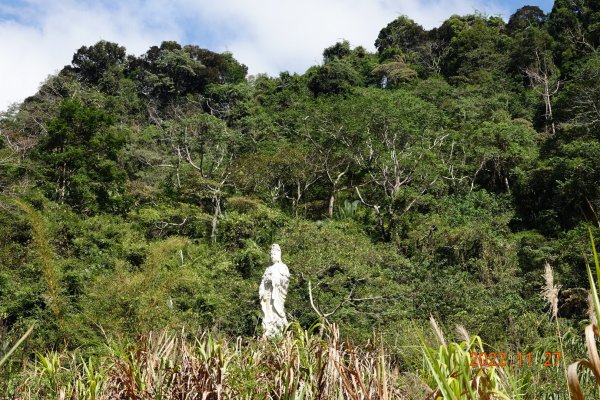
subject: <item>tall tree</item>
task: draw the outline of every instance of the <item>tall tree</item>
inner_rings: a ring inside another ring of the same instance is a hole
[[[352,136],[358,138],[355,143],[349,146],[354,161],[360,173],[351,186],[362,203],[373,210],[378,221],[381,234],[384,239],[389,240],[396,234],[396,224],[399,217],[413,208],[426,193],[433,192],[444,186],[445,167],[442,161],[442,155],[446,148],[444,144],[447,135],[444,131],[445,118],[434,106],[403,91],[387,92],[367,90],[359,97],[347,100],[342,106],[351,120],[347,127]]]
[[[568,75],[571,69],[573,68],[577,58],[584,54],[596,52],[600,43],[600,4],[594,0],[556,0],[547,21],[547,27],[550,34],[554,37],[557,42],[555,57],[559,66]]]
[[[80,78],[84,82],[91,85],[97,85],[106,73],[126,63],[126,52],[125,48],[115,43],[102,40],[92,46],[83,46],[73,55],[71,70],[75,72]]]
[[[471,15],[463,17],[453,16],[442,24],[438,34],[446,41],[450,43],[448,50],[443,61],[444,66],[441,70],[445,76],[464,81],[475,83],[491,79],[494,74],[499,75],[503,73],[508,63],[508,53],[510,46],[510,39],[504,32],[504,22],[499,17],[489,17],[481,15]]]
[[[222,216],[223,200],[232,175],[234,162],[239,154],[236,150],[239,145],[235,132],[227,128],[226,124],[218,118],[205,113],[198,113],[167,122],[165,131],[166,135],[165,140],[169,142],[173,153],[175,173],[175,180],[176,190],[181,193],[183,199],[198,203],[212,210],[211,231],[212,241],[216,240],[218,224],[219,220]]]
[[[539,7],[527,5],[518,9],[509,19],[506,28],[510,35],[514,35],[516,32],[524,30],[530,27],[539,28],[543,26],[546,20],[546,15]]]
[[[120,166],[122,154],[129,133],[126,128],[116,125],[113,117],[93,107],[83,105],[78,100],[68,99],[63,102],[58,115],[49,123],[47,136],[42,139],[36,148],[34,157],[43,166],[40,184],[47,189],[48,196],[60,203],[66,203],[81,212],[86,213],[101,211],[122,211],[127,205],[125,190],[126,175]]]
[[[597,54],[593,54],[582,61],[572,72],[572,78],[566,83],[564,91],[559,98],[557,106],[560,120],[566,123],[582,126],[588,129],[593,130],[600,128],[600,56]]]
[[[422,26],[418,24],[406,16],[400,16],[385,27],[380,31],[374,44],[377,50],[380,55],[392,49],[405,53],[413,51],[425,40],[426,33]]]
[[[559,73],[551,58],[551,55],[547,52],[541,54],[537,52],[535,53],[536,59],[530,66],[525,69],[525,72],[530,81],[531,87],[542,97],[545,108],[544,116],[545,124],[545,130],[553,134],[556,134],[552,103],[552,98],[558,93],[560,86]]]

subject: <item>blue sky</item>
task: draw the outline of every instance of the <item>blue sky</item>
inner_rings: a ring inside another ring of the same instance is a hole
[[[465,14],[477,11],[492,15],[500,15],[507,19],[515,10],[524,5],[536,5],[548,12],[554,1],[544,0],[524,2],[511,0],[341,0],[278,0],[0,0],[0,110],[33,94],[48,75],[55,73],[70,61],[74,52],[83,45],[91,45],[102,39],[116,42],[126,47],[129,53],[138,55],[164,40],[175,40],[183,44],[195,44],[216,51],[231,51],[236,58],[247,65],[251,74],[264,73],[275,75],[284,70],[301,73],[309,66],[320,63],[323,49],[341,39],[349,40],[352,45],[362,45],[371,51],[379,30],[399,15],[406,15],[428,28],[438,26],[451,14]]]

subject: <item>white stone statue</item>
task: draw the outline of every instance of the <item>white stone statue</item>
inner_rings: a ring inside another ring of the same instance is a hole
[[[271,264],[265,271],[259,289],[259,294],[263,316],[263,321],[264,335],[268,337],[272,337],[281,333],[288,323],[285,313],[284,305],[288,289],[290,273],[287,266],[282,262],[281,255],[281,250],[278,244],[271,245]]]

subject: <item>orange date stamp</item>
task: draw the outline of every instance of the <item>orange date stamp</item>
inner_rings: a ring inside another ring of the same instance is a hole
[[[511,354],[504,352],[480,352],[474,351],[470,353],[471,360],[470,367],[499,367],[516,366],[521,367],[534,365],[535,360],[531,352],[527,353],[519,352],[515,354]],[[536,360],[544,367],[558,367],[561,357],[561,352],[551,352],[547,351],[543,353],[543,358],[540,360]]]

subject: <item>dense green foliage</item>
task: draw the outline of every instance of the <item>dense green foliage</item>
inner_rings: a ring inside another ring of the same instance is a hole
[[[86,355],[102,353],[106,337],[126,340],[159,328],[215,329],[226,335],[260,335],[260,317],[257,290],[271,243],[278,242],[292,274],[287,306],[291,319],[306,328],[318,319],[307,298],[310,281],[318,308],[339,324],[343,334],[364,342],[377,330],[402,371],[420,372],[424,356],[416,347],[432,314],[447,332],[459,323],[497,350],[513,353],[557,351],[562,340],[567,363],[580,356],[580,321],[586,318],[587,280],[580,255],[587,252],[586,227],[600,227],[600,10],[596,1],[557,1],[549,15],[530,5],[519,9],[508,21],[483,15],[453,16],[429,32],[404,15],[383,28],[375,42],[376,54],[342,41],[324,50],[323,63],[300,74],[246,76],[247,70],[232,55],[166,41],[136,58],[117,44],[103,41],[76,51],[71,64],[44,82],[37,93],[0,117],[0,339],[7,344],[35,324],[34,334],[20,347],[23,359],[35,351],[78,349]],[[526,398],[540,398],[540,393],[568,395],[561,368],[527,372]],[[559,285],[558,334],[541,294],[545,261],[553,265]],[[17,359],[0,370],[0,381],[19,368]]]

